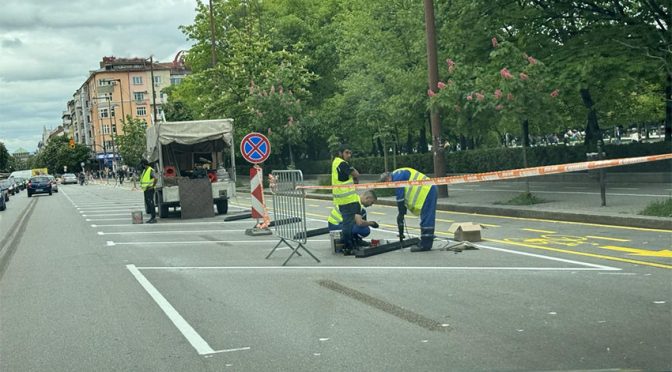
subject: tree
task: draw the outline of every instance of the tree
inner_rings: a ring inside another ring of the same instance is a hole
[[[66,166],[68,170],[73,171],[77,169],[81,169],[81,163],[89,160],[91,155],[91,150],[87,146],[80,144],[75,144],[74,148],[70,148],[69,143],[69,138],[66,136],[59,136],[50,139],[46,147],[39,152],[32,165],[40,168],[44,167],[48,169],[50,173],[54,174],[63,172]]]
[[[0,170],[7,170],[8,164],[10,160],[10,156],[4,144],[5,143],[0,142]]]
[[[136,118],[132,118],[129,114],[124,121],[124,134],[116,137],[119,152],[125,164],[134,168],[140,162],[146,149],[146,132],[147,124],[145,120]]]

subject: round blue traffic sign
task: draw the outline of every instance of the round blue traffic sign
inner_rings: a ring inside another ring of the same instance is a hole
[[[271,146],[269,140],[262,134],[253,132],[246,135],[241,142],[240,149],[243,157],[249,162],[253,164],[261,163],[268,159],[271,152]]]

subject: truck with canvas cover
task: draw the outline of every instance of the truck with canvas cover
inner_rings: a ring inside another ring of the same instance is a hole
[[[187,179],[206,178],[210,180],[212,201],[216,207],[218,214],[226,214],[228,210],[228,199],[235,196],[235,165],[233,135],[233,119],[218,119],[214,120],[183,121],[177,122],[160,122],[146,129],[146,141],[147,147],[146,158],[157,171],[158,181],[156,187],[156,205],[159,211],[159,217],[168,217],[170,207],[180,207],[180,193],[179,184],[188,184]]]

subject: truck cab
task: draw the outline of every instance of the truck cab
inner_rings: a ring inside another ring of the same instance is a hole
[[[217,119],[215,120],[206,120],[157,123],[146,130],[147,150],[146,157],[157,171],[158,180],[155,194],[159,217],[164,218],[168,216],[171,208],[182,208],[180,194],[184,195],[191,190],[179,190],[189,186],[189,181],[206,179],[210,181],[209,195],[194,195],[202,200],[211,198],[218,214],[226,214],[228,210],[228,199],[235,196],[235,164],[232,119]],[[201,186],[193,190],[204,190]]]

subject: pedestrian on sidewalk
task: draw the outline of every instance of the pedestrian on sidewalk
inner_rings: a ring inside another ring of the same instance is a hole
[[[437,199],[437,188],[434,184],[430,186],[409,186],[396,188],[396,199],[398,210],[398,214],[397,218],[398,224],[403,223],[403,219],[407,211],[420,216],[420,225],[421,235],[419,244],[411,248],[412,252],[430,251],[433,245],[435,226]],[[426,175],[412,168],[400,168],[392,172],[386,172],[381,175],[380,182],[415,181],[430,179]]]
[[[355,223],[355,214],[360,211],[359,198],[355,188],[350,186],[359,182],[359,172],[347,162],[352,158],[352,151],[348,145],[342,144],[338,149],[332,163],[331,175],[332,185],[337,187],[332,189],[333,201],[338,208],[343,218],[342,227],[342,240],[344,254],[349,255],[356,248],[353,240],[352,229]]]
[[[143,159],[140,164],[140,168],[144,170],[142,174],[140,184],[144,194],[144,198],[146,210],[147,213],[151,215],[151,217],[146,223],[156,223],[156,213],[154,201],[155,187],[158,180],[156,173],[146,160]]]

